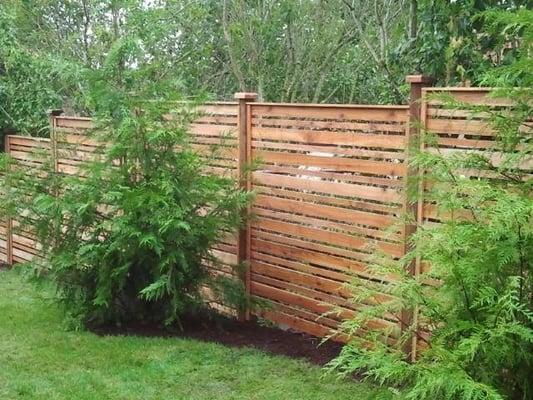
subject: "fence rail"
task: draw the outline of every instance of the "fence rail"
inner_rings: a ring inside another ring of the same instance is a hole
[[[489,149],[494,143],[494,134],[481,114],[473,116],[467,109],[451,109],[431,94],[444,93],[466,103],[499,107],[509,103],[489,97],[490,90],[482,88],[422,88],[429,82],[419,75],[408,78],[411,85],[410,105],[377,106],[258,103],[252,93],[238,93],[236,103],[212,103],[202,107],[203,114],[190,127],[194,147],[202,152],[225,137],[224,148],[219,157],[208,159],[211,171],[240,177],[241,185],[256,192],[256,199],[249,211],[253,216],[248,225],[235,237],[230,235],[212,250],[221,262],[216,268],[220,273],[229,273],[232,265],[245,262],[249,265],[245,283],[250,295],[269,300],[273,307],[261,312],[261,316],[283,326],[318,336],[325,336],[343,319],[354,315],[360,306],[347,301],[350,295],[344,285],[355,276],[370,280],[374,278],[368,266],[372,251],[377,248],[397,260],[408,251],[408,240],[417,225],[407,223],[404,216],[411,211],[419,224],[440,221],[433,205],[421,200],[416,204],[409,204],[406,193],[410,175],[424,173],[412,169],[408,162],[412,146],[418,146],[419,128],[423,127],[438,135],[436,147],[445,152]],[[5,150],[29,168],[39,162],[36,149],[54,152],[57,173],[76,174],[78,164],[94,155],[98,144],[85,134],[92,125],[91,119],[53,115],[51,119],[52,140],[13,136],[8,136]],[[16,232],[16,220],[0,225],[0,260],[9,263],[26,261],[39,251],[30,233]],[[397,335],[404,327],[399,323],[413,317],[407,309],[403,317],[385,316],[375,321],[376,326],[391,329]],[[243,173],[245,164],[258,162],[258,166],[250,176]],[[414,274],[419,274],[422,264],[405,266]],[[340,309],[340,314],[324,316],[333,307]]]

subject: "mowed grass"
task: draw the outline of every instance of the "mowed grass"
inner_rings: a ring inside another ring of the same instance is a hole
[[[100,337],[88,332],[67,331],[63,327],[60,313],[52,301],[50,292],[37,289],[14,271],[0,271],[0,400],[21,399],[69,400],[98,399],[142,400],[155,399],[167,400],[172,399],[292,399],[313,400],[374,399],[378,394],[377,389],[357,382],[340,381],[330,377],[324,379],[322,370],[305,362],[266,354],[253,349],[236,349],[214,344],[176,338]]]

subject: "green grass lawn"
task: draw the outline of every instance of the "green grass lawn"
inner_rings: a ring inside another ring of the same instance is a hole
[[[0,400],[21,399],[69,400],[90,399],[160,399],[164,400],[177,399],[289,399],[293,400],[330,399],[374,399],[379,392],[365,384],[324,378],[321,369],[305,362],[266,354],[253,349],[237,349],[185,339],[174,338],[100,337],[88,332],[66,331],[62,326],[60,313],[52,303],[49,292],[37,290],[13,271],[0,272]]]

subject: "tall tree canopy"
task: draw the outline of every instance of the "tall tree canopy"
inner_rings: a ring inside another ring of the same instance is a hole
[[[17,131],[37,135],[46,133],[46,108],[60,107],[79,113],[89,113],[90,107],[85,100],[87,73],[106,67],[103,62],[118,41],[135,40],[143,50],[143,56],[135,60],[123,60],[124,68],[138,68],[140,63],[152,66],[153,78],[178,80],[184,94],[207,93],[218,99],[230,99],[236,90],[254,90],[266,101],[352,103],[395,103],[405,101],[407,89],[403,77],[411,73],[423,73],[434,76],[440,84],[452,85],[470,81],[475,85],[482,81],[483,73],[497,66],[505,66],[519,51],[522,32],[520,28],[487,34],[483,31],[490,23],[488,17],[479,17],[480,13],[489,10],[503,10],[511,15],[527,7],[527,0],[170,0],[4,0],[0,6],[0,128],[2,132]]]

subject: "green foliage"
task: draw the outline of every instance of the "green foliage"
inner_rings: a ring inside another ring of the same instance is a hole
[[[533,227],[532,171],[533,147],[531,131],[532,93],[530,88],[519,89],[509,88],[495,91],[495,95],[511,101],[512,107],[471,107],[472,118],[486,117],[496,133],[496,147],[485,151],[423,151],[413,159],[414,166],[424,170],[427,181],[432,183],[424,194],[424,200],[435,203],[442,223],[420,225],[413,239],[414,250],[398,262],[378,255],[372,272],[382,277],[376,282],[357,280],[352,284],[355,302],[369,304],[353,319],[342,324],[340,331],[352,338],[329,368],[343,375],[361,371],[367,378],[391,386],[391,398],[399,386],[404,389],[402,395],[409,399],[527,399],[533,398]],[[385,315],[394,316],[406,328],[400,332],[375,328],[371,323],[381,319]],[[519,71],[530,55],[525,51],[518,51],[515,63],[501,70],[504,75],[511,70]],[[418,259],[431,267],[412,277],[405,269],[406,264],[414,263]],[[413,344],[413,336],[421,349],[415,361],[409,362],[404,352]],[[464,110],[468,105],[442,98],[452,111],[455,107]],[[376,305],[374,301],[380,292],[389,296]],[[425,137],[429,145],[436,143],[428,131]],[[520,74],[512,76],[511,82],[523,82]],[[521,14],[521,18],[513,19],[513,27],[518,26],[525,14]],[[410,321],[405,310],[414,312],[417,317]],[[508,76],[498,76],[497,82],[508,82]],[[393,344],[386,342],[392,335],[399,339]],[[391,275],[397,277],[397,283],[387,283]],[[499,21],[510,20],[504,13]],[[530,43],[522,42],[523,49],[527,49]],[[494,19],[497,14],[484,14]]]
[[[0,145],[3,150],[3,137],[7,134],[16,132],[36,136],[48,136],[48,109],[64,107],[77,110],[83,107],[81,100],[81,70],[79,65],[60,58],[53,54],[41,53],[23,45],[20,40],[19,21],[12,10],[0,4]]]
[[[485,35],[491,38],[497,45],[496,47],[500,52],[505,62],[495,68],[487,70],[482,77],[481,83],[493,85],[497,87],[506,87],[510,86],[521,87],[533,87],[533,63],[531,59],[531,54],[533,50],[533,10],[523,8],[515,12],[510,11],[500,12],[493,10],[489,10],[479,15],[479,19],[484,22]]]
[[[206,305],[200,293],[203,286],[220,285],[220,279],[213,281],[206,264],[216,265],[218,261],[210,255],[209,248],[228,232],[235,232],[242,222],[242,211],[248,204],[250,194],[237,188],[234,179],[210,173],[206,167],[206,160],[197,153],[189,142],[188,125],[197,115],[194,102],[177,104],[174,83],[150,79],[153,70],[130,66],[138,65],[139,47],[134,39],[120,41],[112,50],[100,73],[94,74],[90,102],[97,111],[96,124],[90,136],[101,144],[101,152],[81,166],[78,175],[62,176],[46,166],[38,178],[24,175],[24,170],[19,168],[7,175],[8,180],[17,178],[10,195],[13,215],[24,215],[23,225],[32,226],[44,248],[45,259],[36,263],[35,274],[52,280],[56,284],[59,296],[72,318],[85,323],[121,322],[129,320],[179,323],[179,317]],[[216,292],[223,294],[231,289],[238,291],[238,282],[235,287]],[[237,300],[234,293],[227,298]]]
[[[84,99],[90,72],[102,69],[116,42],[134,36],[143,52],[138,63],[153,66],[153,75],[161,79],[171,79],[178,83],[180,92],[189,95],[205,90],[218,99],[231,99],[235,91],[257,91],[265,101],[329,103],[397,103],[406,101],[405,74],[420,73],[433,76],[438,85],[452,85],[470,80],[474,84],[486,84],[485,75],[514,64],[516,68],[508,73],[507,83],[528,86],[527,78],[531,76],[531,63],[515,64],[519,52],[531,52],[518,46],[530,33],[531,22],[526,0],[463,0],[451,2],[446,0],[333,0],[329,1],[285,0],[252,1],[244,0],[164,0],[148,2],[141,0],[115,1],[5,0],[0,3],[0,106],[0,130],[38,135],[46,132],[46,109],[61,108],[83,114],[88,112]],[[506,21],[499,10],[506,10]]]

